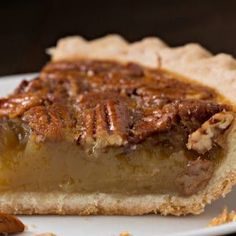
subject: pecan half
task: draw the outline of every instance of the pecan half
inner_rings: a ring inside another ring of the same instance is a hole
[[[24,231],[25,227],[23,223],[17,218],[15,216],[6,214],[4,213],[0,213],[0,233],[19,233]]]

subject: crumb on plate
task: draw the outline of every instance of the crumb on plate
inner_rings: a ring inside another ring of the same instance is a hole
[[[234,211],[228,212],[228,209],[225,207],[222,212],[223,213],[221,213],[216,217],[211,220],[208,225],[210,227],[221,225],[227,223],[236,221],[236,212]]]
[[[125,231],[123,232],[122,232],[118,235],[121,236],[132,236],[129,232]]]

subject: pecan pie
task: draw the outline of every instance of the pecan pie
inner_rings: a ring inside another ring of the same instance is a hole
[[[0,210],[8,213],[29,214],[124,214],[131,215],[155,213],[179,215],[191,213],[196,214],[202,212],[206,204],[228,192],[236,181],[235,132],[235,110],[236,62],[230,56],[224,55],[213,56],[201,47],[193,44],[177,48],[169,48],[157,38],[149,38],[137,43],[129,44],[118,36],[108,37],[88,42],[78,37],[63,39],[55,49],[49,49],[53,60],[44,67],[38,77],[30,81],[22,81],[15,91],[7,97],[0,100],[0,159],[1,163],[0,182]]]

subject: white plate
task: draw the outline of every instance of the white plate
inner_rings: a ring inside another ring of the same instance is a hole
[[[82,236],[88,236],[92,235],[99,236],[118,236],[120,232],[126,231],[130,232],[133,236],[163,236],[167,235],[172,236],[185,236],[183,235],[193,236],[224,235],[228,233],[236,232],[236,222],[211,228],[207,227],[208,222],[222,211],[222,209],[226,206],[230,209],[236,209],[236,188],[225,199],[221,199],[208,206],[203,214],[196,216],[174,217],[164,217],[157,215],[152,215],[132,217],[118,216],[91,216],[87,217],[71,216],[23,216],[19,218],[28,226],[29,230],[20,236],[28,236],[36,234],[34,233],[52,232],[57,235]],[[20,75],[4,77],[0,78],[0,96],[5,95],[13,90],[21,79],[31,79],[36,74],[28,74],[26,75]]]

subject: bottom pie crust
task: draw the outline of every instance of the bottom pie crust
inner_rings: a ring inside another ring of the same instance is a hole
[[[218,184],[217,188],[211,189],[212,185],[211,182],[210,187],[197,194],[187,198],[174,196],[155,194],[135,195],[106,194],[102,193],[81,194],[75,193],[67,193],[53,192],[49,193],[31,192],[9,192],[1,193],[0,200],[0,210],[3,212],[13,214],[25,214],[29,215],[38,214],[48,214],[71,215],[133,215],[156,214],[169,215],[169,214],[177,216],[191,214],[199,214],[204,211],[205,205],[222,196],[225,196],[231,189],[232,185],[236,183],[236,175],[232,173],[228,173]]]

